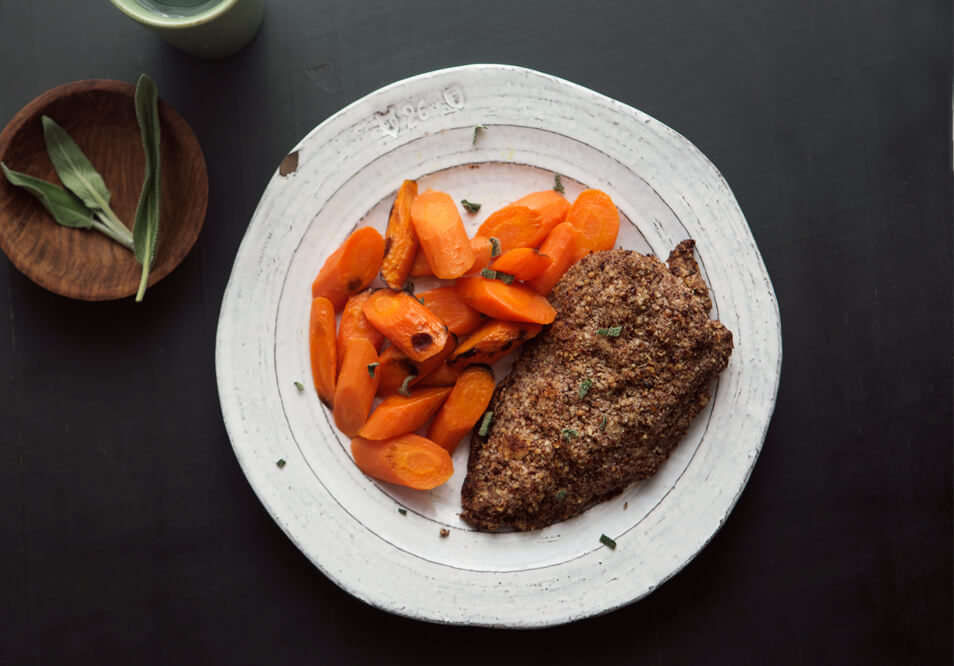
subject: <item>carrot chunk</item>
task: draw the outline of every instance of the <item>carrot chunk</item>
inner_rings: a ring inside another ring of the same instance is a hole
[[[402,289],[407,280],[418,249],[419,243],[410,218],[410,211],[412,203],[417,194],[417,185],[415,181],[405,180],[399,189],[391,208],[384,238],[384,255],[380,271],[381,277],[387,286],[393,289]]]
[[[384,342],[384,336],[370,324],[363,312],[363,306],[371,294],[371,290],[365,290],[349,297],[343,308],[337,336],[337,358],[339,363],[343,360],[346,346],[348,341],[360,337],[368,339],[379,352]]]
[[[336,426],[349,437],[354,437],[366,422],[377,390],[379,380],[377,374],[372,378],[369,366],[378,362],[378,355],[371,342],[363,338],[358,338],[348,342],[335,389],[333,414]]]
[[[453,334],[460,336],[467,335],[478,327],[483,322],[480,313],[462,302],[457,295],[453,286],[446,286],[420,292],[416,294],[425,307],[440,318]]]
[[[317,392],[322,402],[330,408],[334,402],[337,355],[335,341],[335,317],[334,306],[325,296],[312,299],[310,314],[309,338],[310,356],[313,380]]]
[[[494,237],[499,240],[501,248],[504,252],[517,247],[530,247],[544,237],[540,232],[541,226],[540,213],[526,206],[513,204],[509,204],[490,215],[481,225],[476,234],[488,238]]]
[[[476,236],[470,239],[471,248],[475,256],[474,262],[470,268],[465,274],[477,273],[489,264],[492,252],[492,246],[490,240],[481,236]],[[418,249],[414,259],[410,273],[411,277],[434,277],[434,273],[422,250]]]
[[[480,277],[464,277],[457,281],[455,287],[457,294],[465,304],[493,318],[514,321],[547,324],[552,322],[556,316],[556,311],[544,297],[527,287],[515,284],[508,285],[499,280]]]
[[[373,411],[365,424],[358,433],[359,437],[374,440],[387,439],[414,431],[424,425],[443,403],[452,389],[445,387],[415,389],[409,396],[399,395],[391,395],[384,399]]]
[[[579,251],[580,255],[592,252],[611,249],[615,244],[620,224],[618,210],[610,197],[602,191],[594,189],[589,189],[580,193],[567,212],[566,221],[576,228],[581,234]]]
[[[447,193],[428,190],[417,196],[411,206],[411,219],[422,250],[435,276],[442,279],[454,279],[466,273],[474,263],[475,256],[455,202]]]
[[[443,322],[407,292],[382,289],[374,292],[363,306],[363,310],[370,323],[406,355],[413,360],[422,361],[439,352],[446,344],[448,332]]]
[[[514,202],[514,205],[525,206],[537,212],[540,217],[540,223],[539,234],[531,246],[536,248],[555,226],[565,221],[570,204],[564,196],[552,189],[531,193]]]
[[[353,232],[338,249],[324,263],[312,285],[312,297],[322,296],[331,301],[336,311],[341,309],[349,296],[366,288],[378,273],[384,253],[384,239],[378,231],[370,227],[362,227]]]
[[[386,347],[380,355],[379,364],[375,370],[375,374],[381,378],[378,388],[378,395],[389,395],[398,391],[404,384],[407,377],[412,377],[411,383],[419,376],[418,364],[410,359],[394,345]]]
[[[463,363],[456,364],[455,366],[450,366],[445,362],[440,365],[432,372],[422,378],[416,385],[423,387],[444,386],[453,386],[463,370]]]
[[[468,364],[492,364],[527,340],[536,336],[542,329],[541,324],[495,320],[491,320],[482,326],[461,342],[447,361],[448,366],[453,366],[459,363]]]
[[[474,427],[489,405],[495,387],[494,372],[486,365],[472,365],[461,373],[449,395],[431,423],[427,432],[428,439],[452,453],[463,437]]]
[[[453,464],[449,454],[445,449],[427,439],[414,434],[407,434],[384,440],[371,440],[363,438],[354,438],[351,443],[352,454],[357,465],[364,473],[379,480],[416,489],[427,490],[437,487],[449,479],[453,473]]]
[[[434,275],[433,271],[430,266],[424,253],[419,247],[413,261],[410,273],[411,277],[433,277]]]
[[[553,263],[538,276],[527,282],[529,286],[539,293],[545,296],[549,294],[552,289],[566,271],[581,255],[579,248],[580,240],[580,234],[573,225],[567,221],[556,226],[544,241],[540,248],[541,252],[553,258]]]
[[[528,281],[541,274],[554,262],[553,258],[533,248],[525,247],[523,248],[515,248],[505,252],[492,261],[489,267],[492,270],[509,274],[520,280]]]

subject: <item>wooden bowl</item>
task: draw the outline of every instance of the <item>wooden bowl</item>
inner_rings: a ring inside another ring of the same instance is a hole
[[[70,134],[105,180],[112,195],[110,205],[119,218],[131,228],[141,189],[144,170],[144,153],[134,107],[134,86],[124,82],[105,80],[88,80],[61,85],[38,97],[17,113],[0,135],[0,160],[12,169],[60,184],[46,151],[40,116],[49,115]],[[142,269],[131,252],[96,231],[60,227],[32,195],[12,185],[0,173],[0,247],[16,267],[39,286],[70,298],[98,301],[122,298],[135,294]],[[159,99],[161,142],[161,186],[160,227],[156,258],[149,277],[149,286],[163,278],[183,260],[197,239],[204,221],[208,197],[207,172],[202,150],[192,130],[171,106]]]

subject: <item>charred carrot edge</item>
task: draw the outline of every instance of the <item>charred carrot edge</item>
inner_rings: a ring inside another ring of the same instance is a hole
[[[491,262],[489,268],[494,271],[498,271],[511,275],[517,279],[525,281],[533,279],[545,271],[553,263],[554,259],[534,248],[515,248],[504,253]]]
[[[480,326],[483,320],[479,312],[463,303],[457,295],[453,285],[418,292],[416,295],[423,305],[441,319],[451,332],[459,336],[465,336]]]
[[[452,453],[463,437],[472,430],[487,408],[493,395],[495,384],[493,371],[486,365],[472,365],[461,373],[449,395],[432,421],[427,432],[428,439]]]
[[[427,190],[416,197],[411,207],[411,219],[422,250],[435,276],[442,279],[454,279],[466,273],[474,263],[475,256],[455,202],[447,193],[431,190]]]
[[[367,421],[357,434],[365,439],[378,440],[387,439],[417,430],[426,423],[442,404],[452,389],[444,387],[417,388],[408,395],[391,395],[384,399],[372,412]]]
[[[334,306],[336,311],[341,309],[349,296],[366,288],[378,273],[384,252],[384,239],[378,231],[370,227],[362,227],[353,232],[338,249],[325,262],[312,284],[312,297],[327,297]]]
[[[538,276],[526,284],[545,297],[552,289],[566,271],[579,257],[579,233],[572,224],[565,222],[556,226],[545,240],[541,246],[540,251],[553,258],[553,263]]]
[[[427,439],[414,434],[406,434],[393,438],[379,441],[360,438],[354,438],[351,443],[352,454],[357,465],[365,474],[379,480],[421,490],[433,489],[448,480],[453,475],[453,465],[449,453],[443,448]]]
[[[457,280],[455,287],[458,297],[469,306],[493,318],[509,321],[549,324],[556,318],[556,311],[543,296],[523,285],[507,284],[499,280],[480,277],[465,277]]]
[[[314,385],[321,401],[330,408],[333,404],[336,386],[336,374],[337,354],[335,340],[335,316],[334,307],[330,300],[324,297],[317,297],[312,300],[310,314],[309,337],[310,359]]]
[[[620,224],[618,210],[610,197],[602,191],[594,189],[589,189],[580,193],[567,212],[566,221],[575,227],[581,234],[580,246],[582,253],[612,249],[617,239]]]
[[[519,247],[531,247],[538,238],[542,238],[540,231],[541,226],[539,213],[526,206],[509,204],[490,215],[479,227],[477,234],[487,238],[494,237],[498,239],[503,252]]]
[[[570,204],[565,197],[552,189],[530,193],[514,202],[514,205],[525,206],[537,212],[540,217],[540,226],[538,235],[531,244],[532,247],[537,247],[555,226],[565,221]]]
[[[373,345],[366,338],[356,338],[347,344],[345,354],[338,377],[334,398],[333,416],[337,427],[349,437],[354,437],[367,420],[377,390],[379,379],[376,372],[372,378],[369,366],[378,362],[378,356]]]
[[[411,271],[419,245],[410,217],[411,204],[417,195],[417,183],[412,180],[405,180],[398,191],[390,212],[384,239],[384,253],[380,273],[382,279],[389,288],[396,289],[403,288]]]
[[[343,360],[347,342],[352,339],[362,337],[369,340],[379,352],[384,342],[384,336],[370,324],[363,312],[363,306],[372,293],[369,289],[350,296],[344,306],[339,324],[337,338],[337,356],[339,363]]]
[[[515,349],[526,340],[533,338],[542,330],[541,324],[496,320],[492,320],[482,326],[460,343],[454,352],[447,360],[448,366],[454,366],[462,362],[466,364],[477,363],[491,364],[507,353]]]
[[[445,345],[448,333],[447,328],[441,320],[407,292],[382,289],[374,292],[363,306],[363,310],[370,323],[407,356],[414,361],[422,361],[439,352]]]

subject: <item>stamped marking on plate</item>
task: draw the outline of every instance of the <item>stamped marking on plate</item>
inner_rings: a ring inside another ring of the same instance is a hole
[[[440,90],[427,93],[418,97],[410,98],[396,104],[389,105],[385,110],[376,112],[379,127],[385,135],[395,138],[403,131],[413,129],[433,116],[446,116],[464,109],[465,105],[463,93],[459,86],[451,85]]]

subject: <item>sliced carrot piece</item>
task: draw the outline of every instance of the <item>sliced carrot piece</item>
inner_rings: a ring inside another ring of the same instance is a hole
[[[453,366],[449,366],[445,361],[435,370],[422,378],[417,385],[422,387],[429,386],[453,386],[459,376],[463,370],[463,362]]]
[[[579,252],[584,253],[612,249],[616,241],[620,224],[618,210],[610,197],[602,191],[594,189],[589,189],[580,193],[567,212],[566,221],[575,227],[581,234]]]
[[[527,247],[523,248],[515,248],[505,252],[492,261],[489,267],[492,270],[509,274],[520,280],[526,281],[535,278],[546,270],[554,262],[553,258],[533,248]]]
[[[463,437],[472,430],[487,408],[494,392],[495,382],[493,371],[486,365],[472,365],[461,373],[445,402],[435,416],[427,432],[428,439],[452,453]]]
[[[378,389],[378,395],[389,395],[398,391],[409,376],[415,379],[419,376],[418,364],[410,359],[396,347],[392,345],[386,348],[380,355],[379,361],[380,365],[376,368],[375,372],[380,378]]]
[[[411,359],[417,361],[422,361],[439,352],[445,345],[448,333],[447,328],[441,320],[407,292],[382,289],[374,292],[363,306],[363,310],[370,323]]]
[[[324,297],[317,297],[312,300],[310,314],[309,340],[311,367],[314,385],[321,401],[330,408],[334,402],[337,356],[335,341],[335,314],[334,307],[330,300]]]
[[[441,319],[451,332],[459,336],[465,336],[480,326],[483,320],[479,312],[471,308],[460,300],[453,286],[449,285],[416,293],[418,298],[427,308]]]
[[[514,205],[525,206],[537,212],[540,217],[540,223],[539,234],[531,246],[536,248],[555,226],[565,221],[570,204],[564,196],[552,189],[531,193],[514,202]]]
[[[544,241],[540,248],[541,252],[553,258],[553,262],[542,274],[527,282],[529,286],[542,295],[546,296],[572,264],[581,256],[579,251],[580,239],[580,234],[573,225],[567,221],[556,226]]]
[[[368,339],[379,352],[382,347],[385,338],[379,331],[370,324],[363,312],[363,306],[373,291],[365,290],[349,297],[343,308],[337,336],[337,356],[339,363],[343,360],[347,341],[360,337]]]
[[[410,210],[412,202],[417,195],[417,183],[412,180],[405,180],[399,189],[391,208],[384,238],[384,254],[380,273],[382,279],[389,288],[396,289],[403,288],[410,273],[418,248],[419,243],[410,218]]]
[[[491,364],[507,353],[515,349],[526,340],[535,337],[542,329],[541,324],[496,320],[491,320],[482,326],[461,342],[446,362],[450,367],[462,362],[466,364],[481,363]]]
[[[433,271],[430,266],[424,253],[419,247],[411,267],[410,274],[413,277],[433,277],[434,275]]]
[[[456,281],[455,290],[462,301],[471,307],[493,318],[514,321],[547,324],[552,322],[556,316],[556,311],[543,296],[523,285],[507,284],[499,280],[480,277],[463,277]]]
[[[327,297],[334,306],[336,311],[341,309],[349,296],[366,288],[378,273],[384,252],[384,239],[378,231],[370,227],[362,227],[353,232],[338,249],[324,263],[312,285],[312,297]]]
[[[411,392],[410,396],[392,395],[384,399],[373,411],[365,424],[358,433],[359,437],[374,440],[387,439],[414,431],[424,425],[438,409],[452,390],[446,387],[418,388]]]
[[[543,237],[540,233],[541,226],[540,213],[526,206],[509,204],[490,215],[481,225],[476,234],[488,238],[494,237],[499,240],[502,252],[519,247],[531,247],[538,239]]]
[[[378,355],[371,342],[363,338],[357,338],[348,342],[338,378],[334,398],[333,416],[337,427],[349,437],[354,437],[367,420],[377,389],[379,380],[376,372],[373,378],[369,367],[378,361]]]
[[[351,443],[352,454],[357,465],[364,473],[379,480],[421,490],[433,489],[448,480],[453,475],[453,464],[449,454],[445,449],[427,439],[414,434],[406,434],[394,438],[383,440],[370,440],[362,438],[354,438]]]
[[[480,235],[476,235],[471,240],[471,245],[475,255],[475,260],[472,266],[466,273],[471,274],[479,273],[481,269],[486,268],[492,259],[493,245],[489,239]]]
[[[475,256],[455,202],[447,193],[431,190],[427,190],[416,197],[411,207],[411,219],[422,249],[435,276],[442,279],[454,279],[466,273],[474,263]]]

